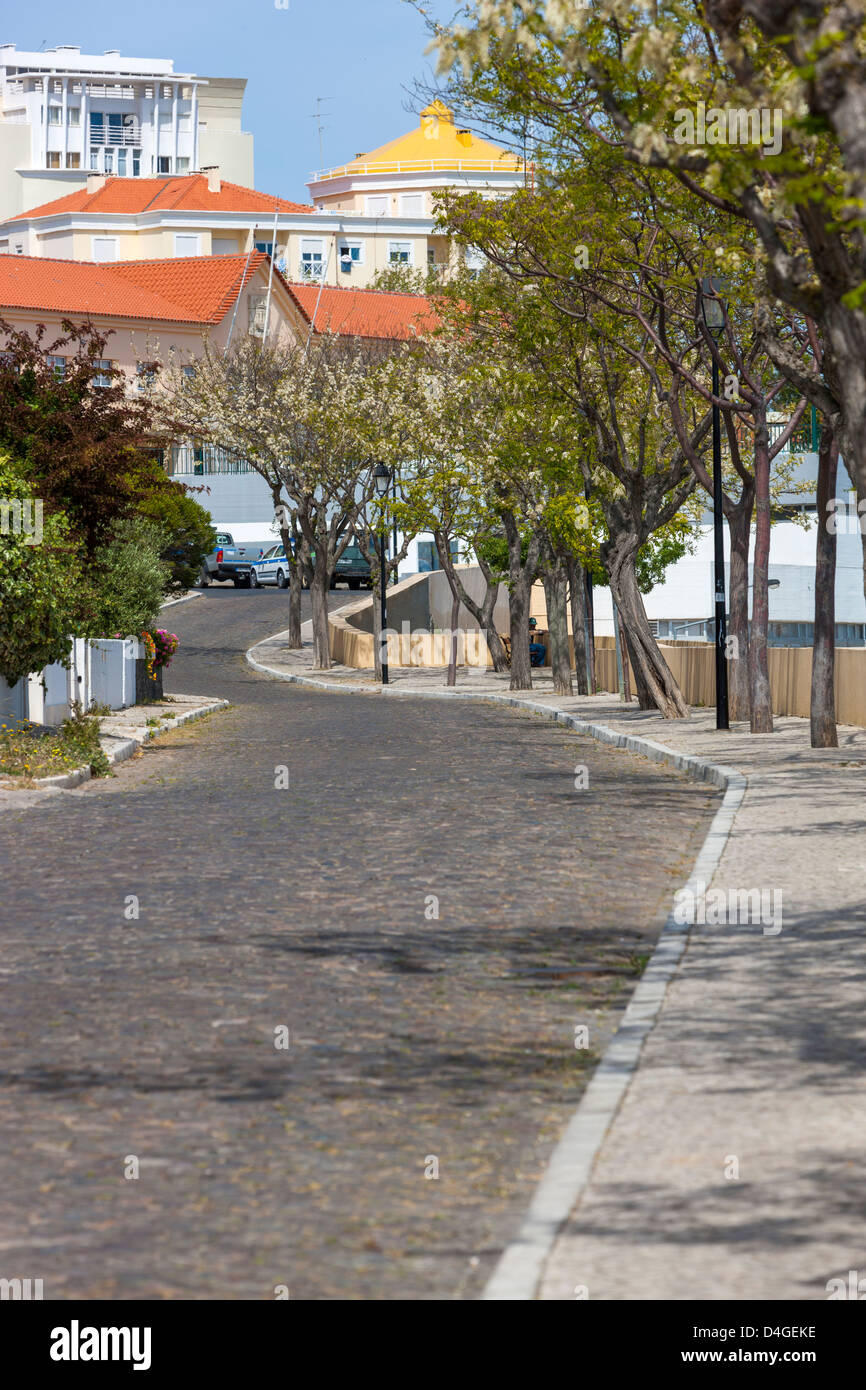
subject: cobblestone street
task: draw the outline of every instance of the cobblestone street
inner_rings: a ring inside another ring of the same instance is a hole
[[[230,709],[162,736],[112,777],[5,814],[2,820],[0,1276],[43,1278],[46,1298],[269,1298],[284,1284],[294,1299],[474,1298],[518,1226],[540,1173],[618,1019],[718,803],[718,793],[663,767],[576,736],[542,717],[489,704],[327,694],[267,679],[244,663],[245,648],[286,626],[285,594],[217,587],[163,615],[182,642],[165,689],[230,699]],[[576,766],[588,767],[589,788],[575,788]],[[579,1025],[589,1029],[589,1048],[574,1047]]]

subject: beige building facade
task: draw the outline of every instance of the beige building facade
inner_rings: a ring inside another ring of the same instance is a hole
[[[266,251],[289,280],[358,288],[368,287],[378,272],[395,267],[446,274],[457,265],[457,251],[435,224],[435,196],[446,187],[503,197],[524,182],[524,166],[515,156],[455,126],[448,109],[436,103],[421,113],[417,129],[345,165],[315,174],[308,185],[314,201],[309,205],[297,204],[238,185],[220,165],[139,188],[96,171],[77,194],[38,206],[0,223],[0,253],[100,261],[199,255],[247,254],[252,248]]]

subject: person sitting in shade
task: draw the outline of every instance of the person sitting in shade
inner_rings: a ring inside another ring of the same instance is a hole
[[[543,666],[546,655],[546,645],[534,640],[536,635],[537,623],[536,618],[532,617],[529,620],[529,649],[531,666],[536,667]]]

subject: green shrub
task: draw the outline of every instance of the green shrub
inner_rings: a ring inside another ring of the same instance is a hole
[[[169,582],[167,592],[178,592],[191,587],[198,578],[204,558],[214,550],[216,543],[216,534],[207,511],[190,495],[184,487],[163,475],[154,491],[140,505],[139,511],[149,519],[159,524],[164,532],[161,557],[169,567]]]
[[[146,628],[153,627],[168,587],[169,567],[161,557],[164,544],[164,531],[156,523],[135,517],[115,523],[110,541],[98,557],[98,566],[90,576],[88,635],[95,637],[138,635]]]
[[[0,673],[10,685],[53,662],[67,658],[70,637],[79,622],[83,572],[81,554],[64,513],[40,514],[41,500],[33,498],[33,490],[8,459],[0,455],[0,503],[6,503],[0,519]],[[22,524],[29,527],[31,534],[25,534]]]

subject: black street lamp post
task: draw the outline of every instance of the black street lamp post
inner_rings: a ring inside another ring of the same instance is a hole
[[[382,685],[389,684],[387,640],[385,635],[387,627],[386,596],[386,581],[387,569],[385,528],[380,532],[380,617],[381,623],[380,642]],[[373,479],[377,495],[382,501],[387,497],[392,473],[381,460],[373,469]]]
[[[729,711],[726,642],[726,619],[723,526],[720,410],[718,403],[720,392],[718,360],[714,352],[712,366],[712,390],[714,399],[712,409],[714,553],[715,627],[716,730],[729,730]],[[702,280],[702,306],[704,321],[708,331],[717,343],[725,325],[725,305],[720,296],[722,282],[712,276]]]

